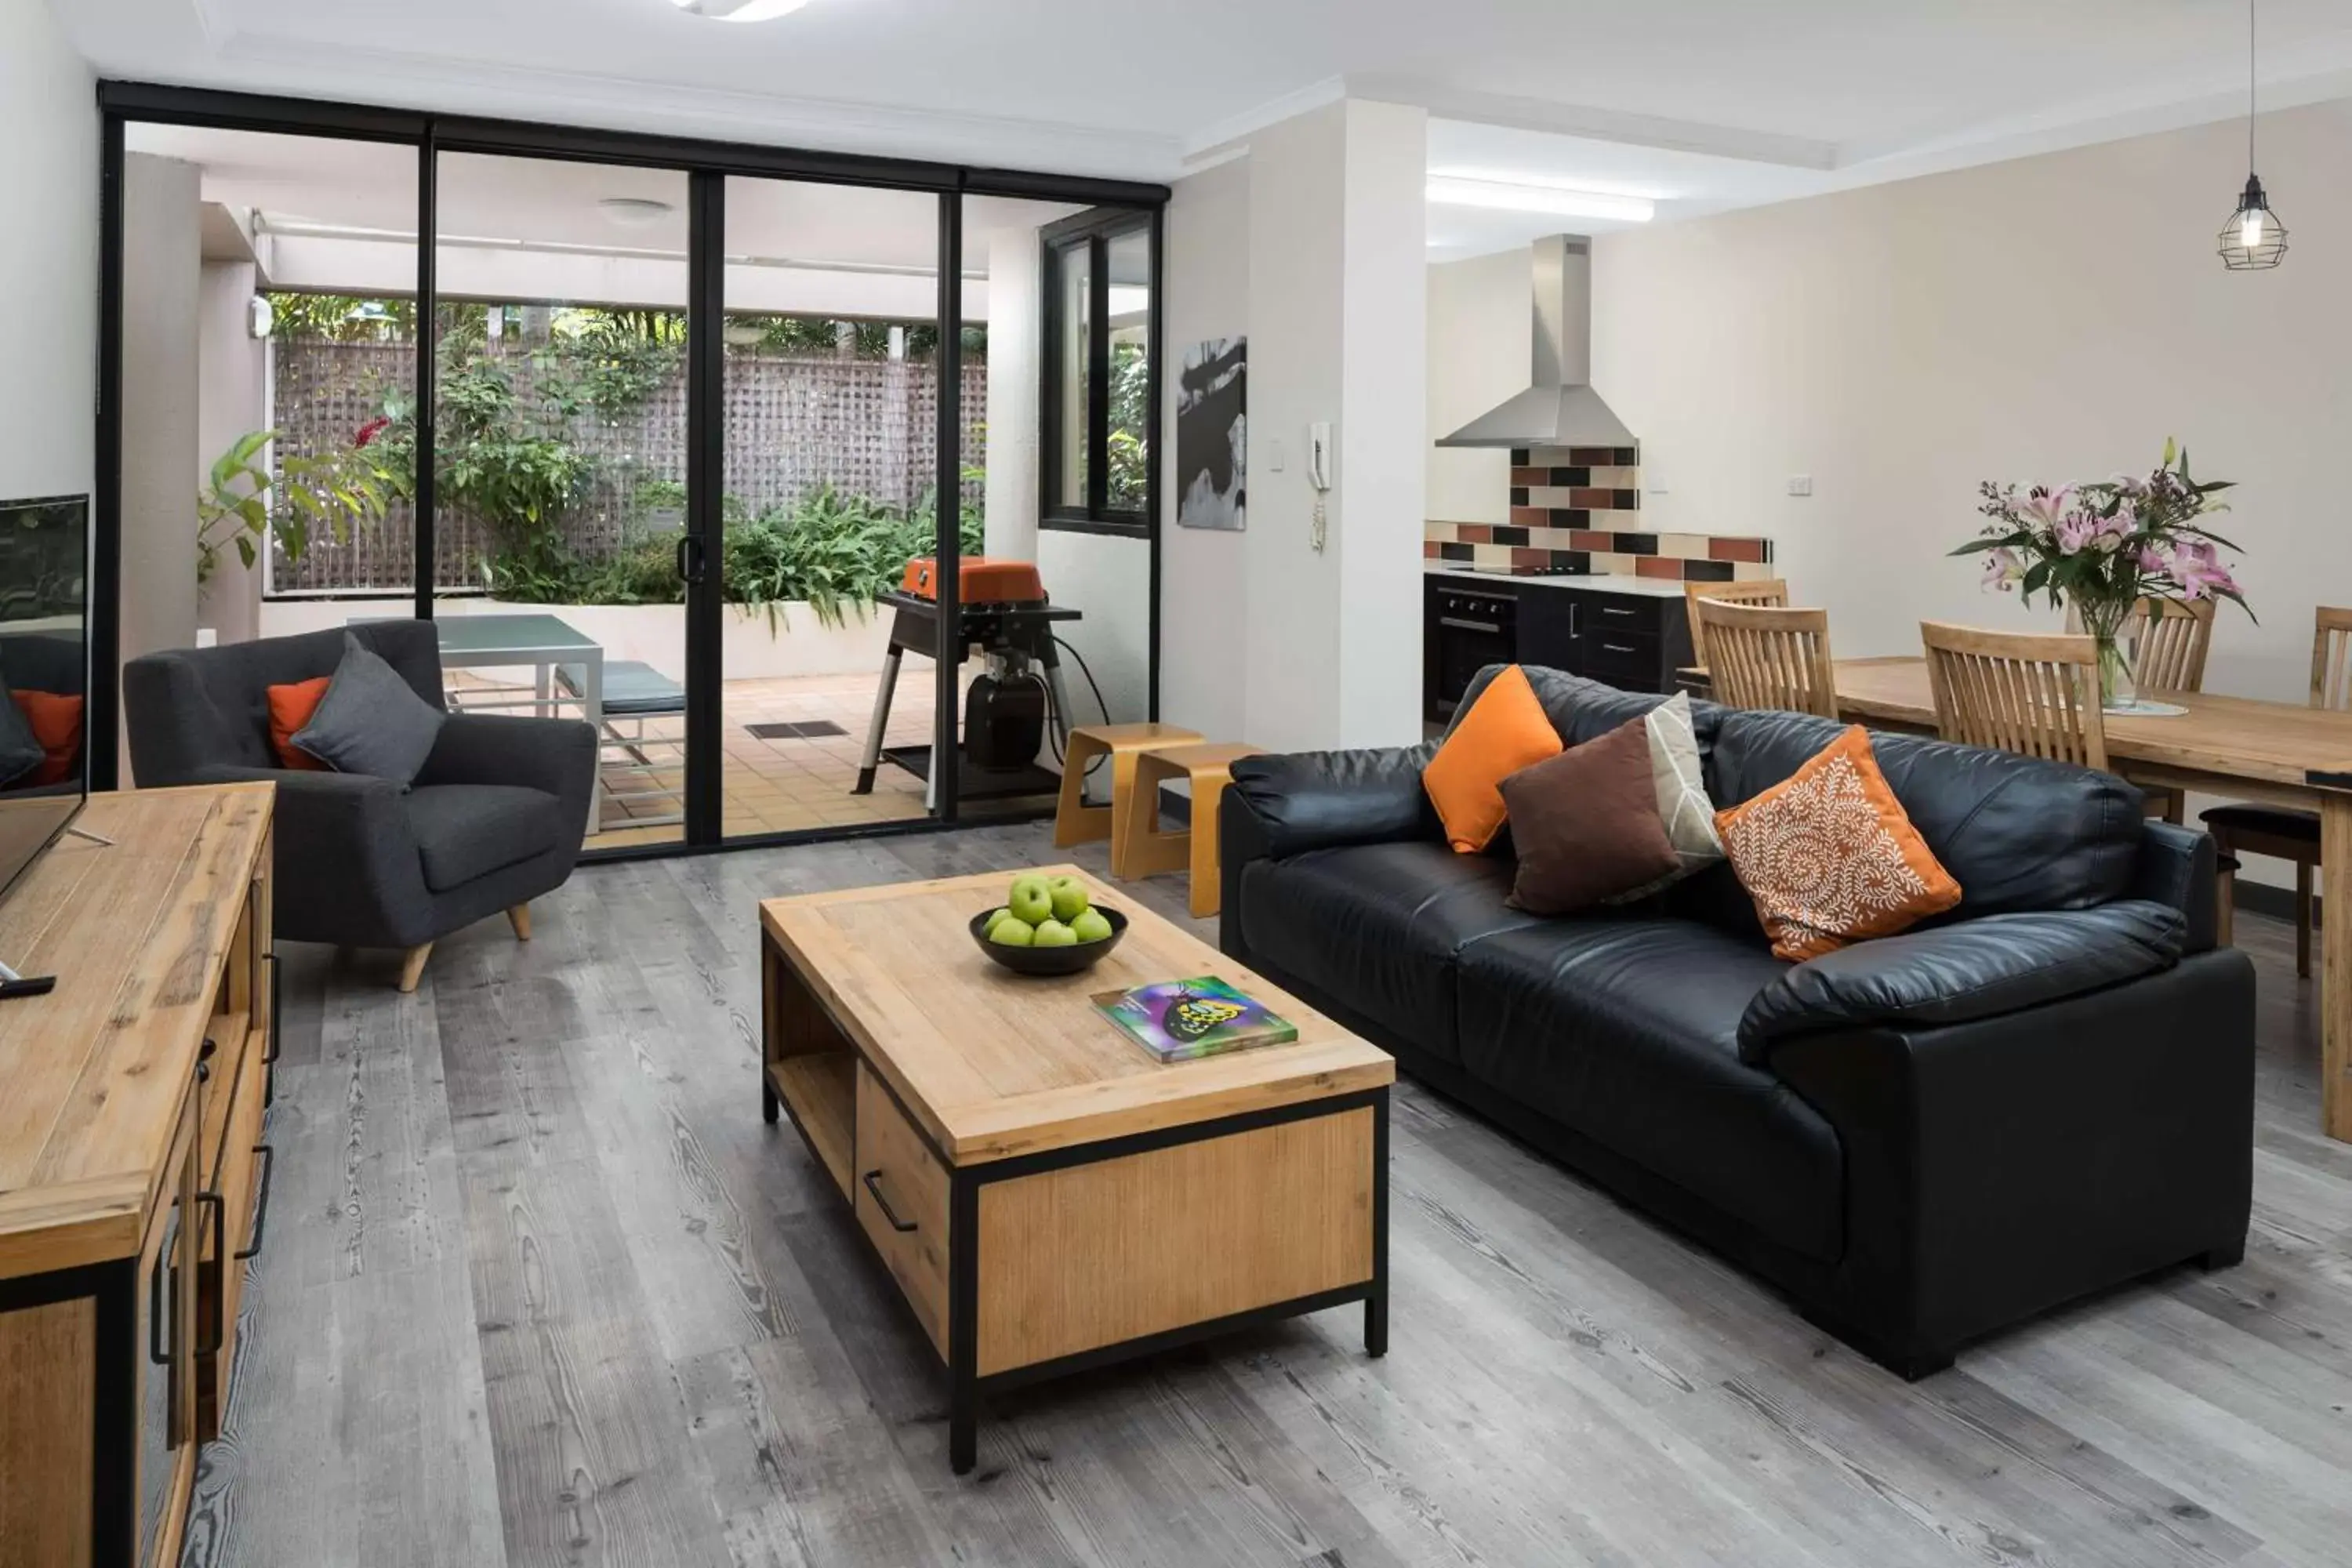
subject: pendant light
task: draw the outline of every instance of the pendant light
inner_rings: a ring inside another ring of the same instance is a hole
[[[2249,110],[2248,121],[2249,176],[2236,209],[2219,237],[2219,253],[2230,270],[2270,269],[2278,266],[2287,248],[2287,231],[2270,207],[2269,200],[2254,167],[2255,101],[2255,0],[2249,0]]]

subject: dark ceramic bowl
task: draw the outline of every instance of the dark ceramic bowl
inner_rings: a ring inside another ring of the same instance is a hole
[[[1017,973],[1034,976],[1073,975],[1090,968],[1118,946],[1128,928],[1127,917],[1116,910],[1095,905],[1112,928],[1108,938],[1066,947],[1013,947],[989,942],[985,923],[1001,904],[975,914],[968,928],[982,951],[999,964]]]

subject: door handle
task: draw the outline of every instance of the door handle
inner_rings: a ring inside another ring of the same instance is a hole
[[[917,1223],[903,1220],[896,1213],[884,1194],[879,1184],[880,1169],[865,1173],[862,1183],[894,1231],[901,1234],[911,1233],[919,1229]]]
[[[213,1253],[217,1265],[225,1269],[227,1265],[228,1254],[226,1246],[226,1210],[225,1197],[217,1192],[197,1192],[195,1200],[199,1205],[210,1205],[214,1237]],[[222,1321],[218,1302],[214,1302],[209,1335],[201,1335],[194,1352],[199,1356],[216,1354],[225,1343],[225,1325]]]
[[[261,1163],[261,1173],[258,1184],[258,1195],[253,1214],[253,1226],[248,1246],[235,1255],[236,1261],[247,1261],[257,1257],[262,1247],[274,1173],[274,1148],[266,1142],[256,1145],[253,1152]]]
[[[702,541],[691,534],[684,534],[678,539],[677,549],[677,571],[682,581],[692,587],[702,584],[706,577],[706,557]]]

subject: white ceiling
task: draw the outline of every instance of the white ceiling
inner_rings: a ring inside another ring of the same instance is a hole
[[[713,24],[647,0],[52,0],[83,50],[106,75],[1042,169],[1166,179],[1263,124],[1347,93],[1430,108],[1433,158],[1665,194],[1664,218],[2229,116],[2243,111],[2245,10],[2240,0],[814,0],[795,16],[760,25]],[[2352,6],[2344,0],[2262,0],[2265,100],[2277,106],[2352,95]],[[1465,252],[1498,242],[1493,224],[1464,236]]]

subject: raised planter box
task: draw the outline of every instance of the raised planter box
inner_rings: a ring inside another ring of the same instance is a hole
[[[878,608],[862,619],[852,613],[845,626],[826,626],[805,602],[778,605],[779,624],[772,628],[765,610],[729,605],[721,611],[724,679],[738,679],[854,674],[879,675],[887,643],[889,611]],[[517,605],[478,596],[441,600],[437,615],[551,614],[604,647],[607,661],[637,660],[682,681],[686,676],[684,608],[679,605]],[[401,601],[278,599],[261,605],[261,635],[272,637],[337,626],[353,618],[399,614]]]

